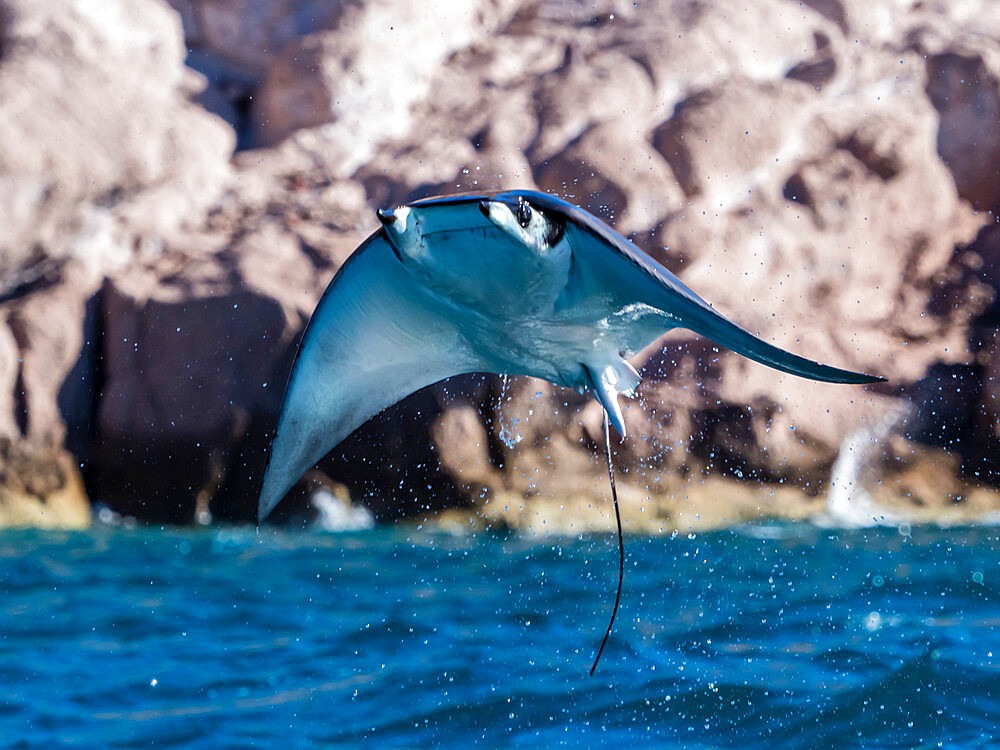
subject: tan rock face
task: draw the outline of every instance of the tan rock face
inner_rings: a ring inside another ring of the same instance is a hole
[[[0,527],[29,527],[74,529],[88,527],[91,521],[91,509],[86,490],[72,456],[63,450],[48,454],[26,452],[4,441],[0,448]]]
[[[166,5],[154,0],[139,2],[84,0],[43,3],[9,1],[4,4],[5,37],[0,76],[0,207],[0,286],[5,292],[34,278],[60,261],[74,259],[94,284],[104,272],[129,266],[138,236],[157,243],[216,197],[227,172],[226,162],[233,138],[223,124],[184,100],[193,76],[183,65],[184,50],[179,21]]]
[[[613,223],[720,310],[760,336],[805,356],[890,377],[890,385],[866,390],[816,384],[776,373],[676,331],[636,358],[645,382],[625,413],[630,435],[616,455],[628,497],[687,497],[704,504],[713,493],[685,489],[717,478],[757,483],[759,505],[795,486],[820,498],[844,439],[862,429],[919,436],[958,455],[948,472],[1000,479],[994,353],[999,249],[990,211],[999,206],[1000,6],[988,0],[901,4],[888,0],[769,0],[740,5],[669,0],[640,3],[442,3],[213,0],[70,1],[46,4],[5,0],[0,80],[0,387],[0,435],[41,450],[70,445],[83,464],[88,491],[121,512],[164,520],[188,521],[198,501],[223,518],[249,518],[295,341],[324,287],[358,242],[375,227],[374,208],[436,193],[514,187],[551,190]],[[544,383],[464,377],[427,390],[361,429],[322,465],[385,518],[500,497],[592,495],[603,486],[601,411],[594,403]],[[230,157],[235,134],[191,100],[207,82],[183,66],[185,45],[210,86],[200,99],[241,128],[241,143],[261,146]],[[924,409],[942,391],[964,395]],[[911,444],[882,441],[887,456]]]
[[[325,0],[168,0],[181,15],[189,45],[200,47],[214,55],[260,73],[269,61],[287,45],[295,41],[305,33],[334,25],[347,3]]]
[[[254,106],[262,144],[273,144],[302,128],[330,124],[321,131],[328,151],[334,152],[345,177],[370,159],[382,141],[410,135],[415,124],[409,115],[413,105],[428,95],[434,74],[453,52],[461,50],[486,35],[502,18],[502,5],[484,2],[433,2],[417,4],[395,3],[369,3],[344,14],[336,31],[316,33],[290,46],[269,69]]]
[[[138,258],[159,253],[163,243],[216,199],[227,176],[233,134],[222,123],[187,101],[197,77],[183,65],[184,50],[179,19],[162,2],[74,2],[40,3],[9,1],[0,6],[3,34],[0,68],[0,315],[2,319],[3,376],[9,401],[0,420],[0,433],[8,440],[23,441],[43,457],[66,440],[66,421],[74,431],[86,422],[93,405],[93,356],[99,327],[87,308],[104,275],[125,270]]]

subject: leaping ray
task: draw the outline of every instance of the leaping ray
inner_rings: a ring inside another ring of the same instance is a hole
[[[720,315],[670,273],[602,221],[559,198],[530,190],[426,199],[377,215],[382,224],[346,261],[324,293],[304,333],[285,394],[259,499],[258,518],[262,522],[302,474],[365,421],[410,393],[447,377],[475,371],[534,376],[596,396],[614,428],[623,436],[626,428],[617,397],[632,393],[641,379],[627,359],[667,331],[682,326],[742,355],[782,371],[820,381],[855,384],[879,382],[880,378],[816,363],[780,349],[760,339]]]
[[[259,498],[258,515],[262,521],[306,470],[365,421],[407,395],[446,377],[473,371],[529,375],[596,395],[619,434],[626,432],[617,396],[633,392],[640,378],[626,358],[676,326],[690,329],[740,354],[782,371],[821,381],[857,384],[879,382],[881,378],[819,364],[772,346],[724,318],[671,274],[603,222],[581,209],[552,196],[531,190],[427,199],[390,211],[379,211],[382,228],[369,237],[344,264],[321,298],[303,337],[287,388]]]

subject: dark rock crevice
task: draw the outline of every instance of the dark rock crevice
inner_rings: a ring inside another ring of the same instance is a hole
[[[678,183],[689,198],[697,197],[701,190],[695,172],[693,159],[686,142],[686,111],[692,108],[697,108],[709,102],[714,97],[706,91],[692,96],[677,105],[671,117],[654,130],[652,136],[652,144],[668,163]]]
[[[66,427],[66,447],[84,468],[84,482],[89,487],[87,476],[88,470],[90,447],[97,432],[98,414],[106,379],[103,354],[104,350],[103,291],[99,290],[86,301],[82,323],[83,341],[78,357],[57,392],[57,402],[60,414]]]
[[[977,209],[986,211],[1000,209],[1000,126],[1000,81],[986,66],[982,57],[944,52],[928,56],[926,63],[928,97],[940,116],[937,143],[938,152],[954,178],[959,194]]]

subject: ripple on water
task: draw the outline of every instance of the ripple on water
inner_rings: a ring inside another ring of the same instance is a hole
[[[996,528],[832,530],[803,525],[773,524],[667,539],[630,538],[622,610],[596,678],[586,676],[613,598],[615,555],[606,535],[545,539],[498,535],[458,536],[380,528],[349,534],[296,534],[248,529],[174,531],[103,529],[77,533],[19,531],[0,533],[0,734],[6,743],[53,747],[135,746],[200,747],[373,746],[511,747],[671,745],[719,747],[909,746],[941,741],[952,747],[982,747],[997,738],[995,715],[1000,715],[999,548]]]

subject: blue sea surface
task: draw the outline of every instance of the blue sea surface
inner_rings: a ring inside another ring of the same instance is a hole
[[[1000,545],[997,528],[829,530],[807,525],[764,525],[668,538],[627,538],[626,581],[618,621],[595,677],[587,674],[610,613],[617,571],[615,539],[602,535],[536,538],[491,534],[454,535],[401,527],[338,535],[246,529],[164,530],[96,527],[88,532],[4,531],[0,537],[0,747],[386,748],[415,747],[737,747],[741,748],[898,747],[982,748],[1000,746]]]

